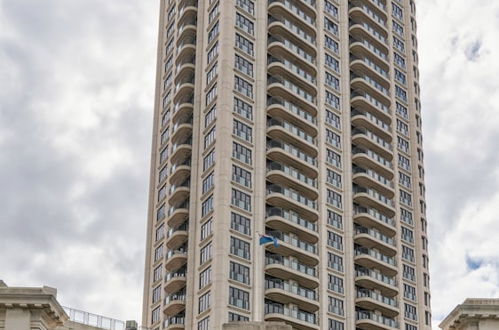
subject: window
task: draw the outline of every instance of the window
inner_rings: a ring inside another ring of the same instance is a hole
[[[236,5],[240,8],[244,10],[249,13],[249,14],[254,15],[254,2],[250,0],[236,0]]]
[[[400,190],[400,202],[408,206],[411,206],[412,204],[412,195],[403,190]]]
[[[232,169],[232,180],[246,187],[251,188],[251,173],[233,164]]]
[[[413,325],[407,324],[405,326],[405,330],[417,330],[417,327]]]
[[[159,182],[163,182],[167,177],[168,175],[167,166],[165,166],[160,170],[159,175]]]
[[[408,141],[404,139],[399,136],[397,136],[397,145],[398,149],[399,149],[405,152],[405,153],[409,153],[409,143]]]
[[[333,17],[338,18],[338,8],[330,1],[326,0],[325,3],[325,9],[326,13],[331,14]]]
[[[211,282],[211,266],[201,272],[199,276],[199,289],[201,289],[207,285]]]
[[[404,316],[409,319],[417,321],[417,310],[415,306],[405,303],[404,306]]]
[[[338,168],[341,168],[341,156],[337,153],[329,149],[327,149],[326,161],[331,165],[332,165]]]
[[[344,324],[341,322],[336,320],[330,319],[328,321],[328,330],[344,330]]]
[[[209,325],[209,317],[207,317],[198,322],[198,325],[197,330],[210,330]]]
[[[210,219],[203,224],[202,223],[201,230],[201,238],[200,236],[201,241],[205,239],[210,235],[212,234],[212,229],[213,219],[210,218]]]
[[[393,25],[393,31],[399,35],[399,36],[404,37],[404,31],[403,26],[394,21],[392,21]]]
[[[219,45],[218,41],[217,41],[208,52],[207,55],[207,63],[209,64],[218,54]]]
[[[219,22],[217,21],[213,27],[212,27],[208,33],[208,43],[211,43],[214,39],[219,33]]]
[[[216,106],[213,106],[209,112],[207,113],[206,113],[204,122],[205,126],[205,128],[209,126],[211,123],[215,121],[216,117]]]
[[[229,287],[229,304],[236,307],[244,309],[249,310],[250,307],[249,302],[249,293],[243,290],[232,287]]]
[[[251,196],[236,189],[232,189],[232,195],[231,204],[246,211],[251,212]]]
[[[214,172],[212,172],[203,180],[202,185],[202,192],[203,194],[210,190],[214,185]]]
[[[331,106],[336,109],[339,109],[340,105],[340,102],[339,97],[328,91],[326,91],[326,104]]]
[[[325,54],[325,62],[326,66],[334,70],[335,72],[339,73],[340,71],[339,61],[332,56],[328,54]]]
[[[152,312],[151,317],[151,324],[154,324],[160,321],[160,310],[161,306],[157,306]]]
[[[164,203],[157,211],[156,217],[156,221],[159,221],[165,218],[166,216],[166,207]]]
[[[204,149],[205,149],[213,143],[215,139],[215,127],[214,127],[205,135],[204,140]]]
[[[402,9],[398,6],[396,4],[392,3],[392,15],[401,20],[403,20],[403,13]]]
[[[240,239],[233,237],[231,237],[231,242],[230,253],[240,257],[246,259],[250,260],[250,243],[244,241]]]
[[[252,120],[252,106],[249,104],[237,98],[234,98],[234,112],[237,113],[243,117],[247,119]]]
[[[332,21],[326,17],[324,19],[324,26],[325,30],[330,32],[335,35],[338,36],[338,25],[336,24]]]
[[[160,142],[162,144],[163,144],[168,141],[169,135],[169,128],[168,128],[166,129],[165,129],[161,135]]]
[[[210,10],[208,18],[208,24],[211,24],[217,16],[219,12],[219,3],[217,2],[215,6]]]
[[[407,120],[408,120],[408,111],[406,107],[397,102],[396,103],[396,110],[397,114],[398,114],[403,118]]]
[[[249,142],[252,142],[252,129],[250,126],[246,125],[241,122],[237,120],[234,120],[233,125],[233,134]]]
[[[163,267],[164,266],[160,265],[156,267],[153,272],[153,282],[155,282],[161,279],[162,277],[162,271]]]
[[[327,169],[327,182],[338,188],[341,188],[342,186],[342,182],[341,175],[333,170]]]
[[[152,296],[152,302],[153,304],[157,302],[161,299],[161,285],[160,285],[153,289]]]
[[[397,130],[406,136],[409,136],[409,130],[408,125],[404,123],[404,122],[399,119],[397,119],[396,122]]]
[[[339,149],[341,149],[341,136],[332,131],[328,129],[326,129],[326,142]]]
[[[254,97],[253,96],[253,89],[251,84],[245,80],[237,76],[235,76],[234,85],[234,89],[240,93],[250,98]]]
[[[327,203],[328,203],[334,206],[339,209],[342,209],[342,195],[334,191],[328,189],[327,192]]]
[[[207,292],[206,294],[202,295],[199,299],[198,309],[198,313],[201,313],[208,309],[210,306],[210,300],[211,292]]]
[[[407,92],[402,88],[397,85],[395,85],[395,95],[401,100],[407,103]]]
[[[403,156],[399,154],[398,157],[398,163],[399,167],[408,171],[410,171],[410,160],[404,156]]]
[[[414,236],[413,231],[406,227],[402,226],[401,229],[401,238],[407,242],[412,243],[414,243]]]
[[[344,315],[344,305],[342,300],[337,298],[331,297],[329,297],[329,303],[328,310],[333,313],[339,315]]]
[[[236,39],[235,43],[237,48],[238,48],[247,54],[251,56],[255,55],[254,54],[254,52],[253,43],[251,42],[247,39],[236,33]]]
[[[215,150],[213,149],[208,155],[204,157],[203,162],[203,171],[207,170],[209,168],[214,164],[215,158]]]
[[[165,63],[165,72],[167,72],[171,67],[172,69],[173,63],[173,56],[169,58]]]
[[[342,237],[339,235],[333,232],[328,231],[328,238],[327,243],[329,246],[334,248],[338,250],[343,250],[343,244]]]
[[[328,224],[333,226],[339,229],[342,229],[342,216],[339,214],[333,211],[328,209],[327,212],[327,217],[328,215],[327,222]]]
[[[414,301],[416,301],[416,288],[410,285],[406,284],[404,284],[404,297]]]
[[[326,110],[326,123],[327,123],[338,129],[342,128],[341,127],[341,121],[339,116],[332,112],[328,110]]]
[[[328,267],[329,267],[336,270],[340,272],[343,272],[343,258],[333,253],[328,252]]]
[[[203,264],[212,258],[212,243],[210,242],[200,250],[200,264]]]
[[[164,230],[164,224],[163,224],[156,229],[155,240],[156,242],[163,238],[164,236],[165,231]]]
[[[202,204],[202,217],[203,217],[213,210],[213,195],[210,195]]]
[[[167,190],[166,188],[166,184],[164,185],[159,189],[158,194],[158,201],[162,200],[166,195]]]
[[[405,264],[403,264],[403,277],[406,279],[413,281],[415,281],[416,277],[415,273],[415,269],[412,267]]]
[[[230,279],[243,283],[250,285],[250,271],[249,267],[247,267],[238,263],[231,261],[230,264]]]
[[[168,147],[166,147],[161,151],[160,156],[160,164],[164,163],[167,159],[169,154]]]
[[[402,85],[406,85],[406,75],[397,69],[395,68],[394,72],[395,74],[395,80],[402,84]]]
[[[254,24],[248,19],[242,15],[236,12],[236,26],[240,28],[247,33],[251,35],[254,35]]]
[[[245,322],[249,321],[249,317],[240,315],[235,313],[229,312],[229,322]]]
[[[405,52],[405,47],[404,42],[399,39],[398,38],[394,36],[393,39],[393,43],[396,49],[403,53]]]
[[[212,67],[208,72],[206,81],[207,85],[214,79],[217,74],[218,63],[215,63]]]
[[[413,249],[408,247],[404,245],[402,245],[402,258],[409,261],[414,262],[414,251]]]
[[[337,42],[333,39],[331,37],[325,36],[325,47],[330,50],[337,54],[339,54],[339,46],[338,42]]]
[[[244,163],[251,165],[252,163],[252,154],[251,150],[237,143],[233,142],[233,154],[232,152],[233,157],[243,162]]]
[[[340,89],[340,83],[338,78],[326,71],[326,81],[325,81],[327,85],[339,91]]]
[[[394,53],[394,63],[398,65],[401,68],[405,70],[406,68],[405,59],[403,57],[396,53]]]
[[[167,124],[170,119],[171,114],[170,110],[168,110],[162,115],[161,122],[161,126],[163,127]]]
[[[329,289],[338,293],[343,294],[344,292],[344,288],[343,279],[334,275],[330,274],[328,276],[328,287]]]
[[[251,235],[251,220],[248,218],[233,212],[231,214],[231,228],[237,231],[247,235]]]
[[[240,56],[236,54],[235,57],[235,68],[241,72],[251,77],[253,77],[253,64],[247,60]]]
[[[411,187],[411,177],[408,175],[402,172],[399,172],[399,183],[406,187],[410,189]]]
[[[217,85],[215,84],[208,92],[206,95],[206,105],[209,105],[215,98],[217,94]]]

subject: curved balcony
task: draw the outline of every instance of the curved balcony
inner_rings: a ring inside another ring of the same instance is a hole
[[[307,218],[310,218],[315,220],[318,219],[317,205],[316,201],[308,198],[301,194],[297,191],[293,189],[275,184],[267,184],[266,190],[267,196],[267,203],[268,203],[274,206],[281,207],[286,209],[290,209]]]
[[[175,61],[176,65],[182,62],[187,58],[195,56],[196,50],[196,36],[189,35],[185,35],[181,40],[179,37],[177,44],[177,56]]]
[[[291,280],[295,281],[302,286],[311,289],[318,288],[319,284],[315,267],[304,264],[291,258],[276,254],[266,253],[265,264],[265,272],[270,275],[276,277],[286,280]]]
[[[270,138],[287,142],[297,147],[302,150],[306,153],[316,157],[318,152],[315,139],[309,135],[299,128],[285,121],[281,121],[276,119],[269,119],[267,122],[267,134]]]
[[[353,197],[354,203],[370,207],[381,210],[384,213],[391,217],[395,216],[396,212],[395,209],[395,205],[393,201],[375,190],[355,185],[354,184],[353,191]]]
[[[392,163],[371,150],[356,147],[352,149],[352,162],[360,167],[365,168],[370,168],[374,170],[387,179],[392,180],[394,176],[393,167]]]
[[[165,259],[165,269],[170,272],[174,271],[178,269],[182,266],[186,264],[187,260],[187,253],[186,249],[179,249],[177,250],[171,250],[167,252]]]
[[[351,38],[350,43],[350,49],[351,53],[355,56],[360,58],[367,57],[373,62],[384,70],[389,70],[390,68],[388,61],[388,54],[382,51],[366,39],[359,39],[359,40]]]
[[[356,297],[355,302],[357,306],[363,309],[370,310],[377,310],[381,311],[385,315],[392,317],[396,317],[399,313],[398,304],[396,299],[394,298],[387,297],[372,290],[363,288],[357,288],[356,293]]]
[[[268,32],[272,35],[278,35],[283,37],[289,40],[301,48],[306,52],[313,56],[317,54],[316,41],[315,37],[315,33],[311,33],[296,24],[296,22],[289,19],[290,16],[285,16],[271,15],[269,12],[268,23]]]
[[[368,130],[372,131],[383,139],[388,142],[392,142],[392,137],[391,130],[390,126],[379,119],[371,113],[358,110],[359,109],[352,109],[351,116],[352,114],[351,121],[352,125],[356,127],[362,127]]]
[[[352,89],[360,93],[364,92],[371,95],[379,102],[385,106],[382,108],[389,108],[391,101],[390,94],[387,88],[383,86],[374,79],[367,75],[358,76],[360,75],[351,74],[351,82],[350,82]]]
[[[168,212],[168,216],[167,223],[170,228],[175,228],[179,226],[187,219],[188,219],[189,213],[189,202],[188,200],[186,201],[180,205],[171,207]]]
[[[356,108],[360,111],[372,113],[375,117],[379,118],[384,122],[390,124],[392,120],[391,113],[390,109],[388,107],[377,100],[369,94],[362,91],[354,91],[351,95],[351,104],[352,108]]]
[[[187,16],[194,17],[198,16],[197,15],[198,0],[182,0],[178,5],[178,17],[179,17],[178,21],[180,22],[184,21]]]
[[[166,241],[166,247],[169,249],[173,250],[184,244],[187,241],[188,237],[188,222],[186,221],[178,227],[174,228],[170,228],[166,235],[167,240]]]
[[[265,296],[277,302],[285,304],[293,303],[303,310],[311,313],[316,312],[319,308],[318,296],[314,290],[311,290],[278,278],[273,278],[266,275],[265,282]]]
[[[185,314],[184,316],[183,312],[172,317],[165,319],[163,326],[163,329],[168,330],[178,330],[185,329]]]
[[[302,1],[280,0],[269,0],[268,13],[280,16],[292,16],[296,20],[300,22],[300,26],[304,29],[308,29],[311,34],[315,33],[315,14],[306,3],[304,5]]]
[[[308,197],[312,199],[318,199],[317,180],[308,177],[302,173],[298,170],[290,166],[276,162],[267,162],[267,180],[273,183],[279,184],[283,184],[287,186],[292,186]]]
[[[389,160],[393,160],[393,149],[390,143],[386,141],[372,132],[363,128],[357,128],[357,127],[352,130],[352,143],[356,145],[363,146],[374,151],[379,154],[383,157]]]
[[[266,299],[265,306],[265,321],[277,321],[284,322],[291,325],[293,329],[302,330],[318,330],[320,329],[317,323],[317,318],[315,314],[311,313],[298,309],[298,310],[289,308],[285,305],[267,300]]]
[[[179,100],[183,99],[194,93],[194,88],[195,76],[193,72],[189,72],[191,73],[187,73],[180,78],[173,91],[174,95],[173,103],[175,104],[179,103]]]
[[[167,294],[170,294],[178,291],[184,287],[186,286],[186,267],[182,267],[184,268],[178,270],[174,272],[169,273],[165,276],[165,280],[164,289]]]
[[[170,205],[175,205],[181,203],[186,200],[189,196],[190,192],[190,179],[187,179],[179,185],[177,186],[170,186],[170,190],[169,191],[170,195],[168,201]]]
[[[185,309],[185,297],[186,299],[185,291],[181,291],[173,294],[164,298],[164,313],[167,317],[169,316],[173,316],[177,314]]]
[[[176,85],[183,77],[187,77],[193,75],[195,71],[195,56],[190,56],[193,57],[191,60],[186,60],[176,66],[176,75],[174,81]]]
[[[170,162],[173,164],[174,163],[181,163],[185,162],[188,158],[190,158],[192,150],[192,141],[190,137],[184,141],[180,142],[177,143],[172,146]]]
[[[317,113],[316,102],[316,96],[306,91],[297,85],[293,82],[287,79],[282,76],[268,76],[267,83],[267,90],[269,94],[275,97],[281,97],[287,99],[296,104],[310,113],[315,114]]]
[[[383,18],[374,11],[372,10],[370,6],[366,5],[365,2],[360,1],[356,1],[355,6],[349,10],[349,16],[352,20],[357,21],[367,21],[372,26],[380,33],[386,37],[388,36],[388,31],[386,25],[386,19]]]
[[[394,219],[382,214],[378,211],[376,209],[363,207],[354,204],[354,214],[353,218],[354,222],[363,226],[368,227],[374,227],[378,229],[381,233],[391,237],[396,234],[396,229]]]
[[[367,268],[375,268],[379,269],[387,275],[390,276],[394,276],[397,274],[398,270],[396,266],[396,262],[394,258],[385,255],[373,249],[359,246],[356,246],[354,252],[355,256],[354,259],[355,263],[356,263]]]
[[[366,5],[382,19],[386,21],[388,17],[387,14],[386,10],[386,6],[384,2],[380,0],[366,0],[368,1],[362,0],[352,0],[352,4],[356,5],[357,6],[361,6],[362,4]]]
[[[317,246],[301,240],[286,233],[270,229],[266,229],[266,234],[273,237],[277,238],[279,243],[278,247],[272,246],[274,245],[269,245],[265,248],[269,251],[286,257],[293,256],[300,262],[307,265],[315,266],[319,263],[319,259],[317,253]]]
[[[381,33],[370,24],[362,20],[360,21],[355,21],[351,22],[350,29],[349,27],[350,34],[354,39],[359,40],[366,38],[369,42],[382,51],[389,54],[388,40],[387,42],[387,34]]]
[[[185,13],[181,21],[179,19],[177,29],[178,40],[180,40],[187,37],[196,37],[197,27],[197,12],[194,12],[190,11]]]
[[[281,36],[277,35],[271,35],[268,39],[268,52],[274,56],[277,57],[283,56],[287,58],[292,57],[295,64],[299,65],[310,73],[315,74],[317,73],[316,64],[316,60],[314,54],[311,54],[295,44],[295,43]]]
[[[192,118],[189,119],[191,120],[184,122],[181,121],[176,123],[172,126],[172,130],[171,141],[174,145],[178,143],[180,141],[185,141],[191,137],[192,133],[193,126],[192,123]]]
[[[376,314],[370,311],[356,311],[356,328],[364,330],[381,330],[394,329],[398,329],[398,325],[396,319],[386,317],[382,315]]]
[[[378,191],[388,198],[393,199],[395,195],[394,186],[393,182],[380,175],[376,172],[370,169],[365,169],[360,167],[354,166],[353,169],[353,177],[352,179],[354,183],[367,188],[372,188]]]
[[[295,168],[300,170],[305,176],[312,178],[316,178],[318,174],[316,166],[316,158],[305,153],[299,149],[292,145],[280,140],[267,140],[267,157],[275,162],[288,164]]]
[[[183,118],[188,117],[192,117],[193,109],[194,94],[191,94],[187,95],[176,103],[175,104],[172,110],[172,122],[177,122]]]
[[[316,125],[316,119],[313,115],[308,112],[303,110],[298,106],[290,102],[283,98],[277,97],[268,97],[267,102],[267,114],[275,118],[281,118],[299,127],[308,134],[312,136],[317,136],[318,132]]]
[[[170,174],[169,181],[171,185],[178,185],[180,184],[190,177],[191,169],[191,160],[190,158],[180,164],[177,164],[173,165],[170,169]]]
[[[298,82],[302,88],[306,89],[310,93],[316,95],[317,93],[316,80],[315,76],[300,67],[287,59],[283,57],[268,56],[267,62],[268,66],[268,73],[275,76],[282,75],[286,76],[290,80]]]
[[[363,267],[355,266],[355,278],[356,284],[368,289],[375,290],[379,290],[382,294],[386,296],[393,297],[397,295],[399,291],[395,277],[387,276],[383,274]]]
[[[299,238],[313,244],[317,243],[319,238],[317,231],[317,225],[314,223],[306,220],[296,213],[292,211],[276,207],[266,207],[266,225],[276,230],[293,233]]]
[[[365,56],[360,58],[352,55],[350,57],[350,67],[351,71],[359,75],[369,75],[373,78],[386,89],[390,88],[390,79],[388,71],[384,70],[378,65]]]
[[[392,257],[396,255],[397,249],[393,238],[385,235],[376,230],[362,226],[356,225],[354,231],[354,239],[356,243],[365,247],[370,248],[375,248],[385,255]]]

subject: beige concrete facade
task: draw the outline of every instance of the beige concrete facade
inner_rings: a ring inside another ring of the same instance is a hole
[[[472,299],[467,299],[461,304],[456,307],[441,323],[439,327],[444,330],[495,330],[499,329],[499,299],[484,299],[474,298]]]
[[[154,329],[221,329],[224,323],[235,321],[280,321],[299,329],[387,329],[422,330],[431,328],[430,299],[425,206],[425,191],[419,92],[415,5],[413,0],[198,0],[161,0],[156,90],[153,132],[143,310],[143,324]],[[276,238],[278,244],[259,245],[260,233]]]

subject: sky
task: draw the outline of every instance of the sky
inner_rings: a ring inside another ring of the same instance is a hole
[[[158,0],[129,0],[111,1],[89,0],[0,0],[0,277],[10,286],[53,286],[58,288],[58,297],[61,304],[116,318],[140,320],[151,129],[153,102]],[[418,0],[417,4],[427,196],[429,229],[432,302],[434,327],[459,303],[467,297],[498,297],[499,291],[499,165],[499,2],[488,0]]]

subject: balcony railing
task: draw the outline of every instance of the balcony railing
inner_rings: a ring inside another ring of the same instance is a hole
[[[366,311],[356,311],[356,320],[359,321],[368,319],[377,323],[394,328],[398,328],[398,325],[396,320],[391,318],[386,317],[382,315],[376,314],[374,312]]]
[[[276,207],[268,207],[266,210],[266,216],[268,217],[277,216],[281,217],[307,229],[311,230],[315,232],[317,231],[317,226],[315,223],[308,221],[301,217],[296,213],[295,212]]]
[[[306,206],[307,207],[315,209],[317,208],[317,206],[316,202],[302,195],[302,194],[295,190],[290,188],[283,187],[279,185],[275,184],[270,184],[268,185],[267,186],[267,194],[278,193],[279,193],[297,202]]]
[[[370,298],[377,301],[382,303],[393,307],[397,307],[398,305],[397,300],[393,298],[390,298],[375,292],[372,290],[361,288],[363,289],[357,289],[357,295],[356,293],[357,298]]]
[[[290,258],[275,254],[267,254],[265,258],[266,265],[278,264],[307,275],[314,277],[316,276],[316,268],[301,263]]]
[[[394,189],[394,185],[392,181],[382,176],[376,172],[370,169],[365,169],[360,167],[354,166],[353,171],[354,174],[361,173],[363,173],[370,177],[381,184]]]
[[[270,236],[274,237],[284,242],[303,250],[310,253],[317,254],[317,248],[315,244],[311,244],[291,236],[289,234],[281,232],[281,231],[270,230],[266,230],[266,234]]]
[[[311,103],[315,104],[316,99],[313,95],[307,92],[292,82],[281,76],[269,76],[267,80],[268,85],[275,83],[281,84],[295,94],[301,97],[307,101]]]
[[[356,128],[352,130],[352,135],[359,134],[361,134],[367,136],[371,141],[385,149],[389,150],[393,150],[392,145],[377,135],[366,129],[356,127]]]
[[[299,296],[312,300],[318,300],[318,297],[315,291],[302,287],[298,285],[291,284],[288,282],[281,279],[268,277],[265,280],[265,289],[280,289]]]
[[[267,170],[268,172],[273,171],[280,171],[294,178],[303,183],[311,186],[315,188],[317,185],[316,179],[309,178],[293,167],[279,163],[275,162],[271,162],[267,163]]]
[[[300,310],[291,309],[281,304],[277,304],[266,302],[265,305],[265,314],[281,314],[304,322],[313,324],[317,324],[317,318],[315,314]]]
[[[392,266],[396,266],[396,263],[395,258],[387,256],[375,250],[369,248],[361,247],[357,246],[356,248],[355,246],[355,256],[366,255],[368,255],[384,263],[388,264]]]
[[[296,45],[292,42],[282,37],[274,35],[271,35],[268,39],[268,44],[272,43],[273,42],[278,42],[282,44],[298,57],[301,58],[307,62],[313,64],[316,62],[315,57]]]
[[[267,62],[269,65],[273,63],[280,63],[292,72],[303,78],[314,85],[316,83],[316,79],[315,77],[292,62],[286,59],[282,58],[278,58],[274,56],[269,56],[268,58],[268,62]]]
[[[395,225],[393,218],[387,216],[380,213],[380,212],[373,208],[362,207],[358,205],[354,205],[354,215],[363,214],[367,214],[380,221],[383,222],[392,227],[396,226]]]
[[[391,286],[396,287],[397,283],[395,277],[391,277],[374,271],[366,268],[356,266],[355,271],[355,276],[358,277],[362,277],[366,276]]]
[[[306,14],[305,12],[298,7],[297,7],[293,1],[285,0],[269,0],[269,4],[274,3],[282,3],[286,7],[292,12],[299,17],[309,24],[314,25],[315,25],[315,19]]]
[[[316,164],[316,158],[313,157],[303,152],[299,149],[291,145],[281,141],[277,140],[270,140],[268,141],[267,142],[267,149],[275,148],[279,148],[282,149],[288,153],[309,164],[315,166]]]
[[[316,118],[309,113],[299,108],[299,107],[292,103],[280,97],[268,97],[267,101],[267,105],[277,104],[282,106],[299,117],[315,125],[316,123]]]
[[[360,193],[364,193],[367,194],[374,199],[390,207],[394,207],[395,204],[394,201],[372,189],[354,185],[353,190],[354,194]]]
[[[315,37],[309,34],[302,29],[296,25],[291,21],[284,17],[279,15],[270,15],[268,21],[269,25],[275,22],[279,22],[285,26],[292,32],[301,39],[315,45]]]
[[[310,144],[311,144],[315,145],[316,143],[315,139],[304,131],[296,126],[288,122],[283,120],[279,120],[272,118],[267,121],[267,125],[268,127],[275,126],[279,126],[283,128],[287,131],[296,136],[304,140]]]

